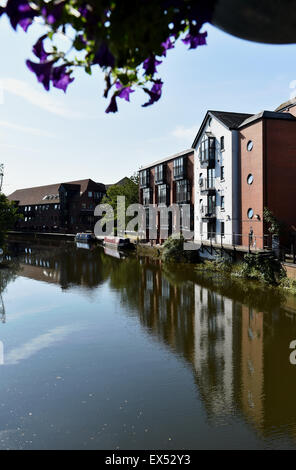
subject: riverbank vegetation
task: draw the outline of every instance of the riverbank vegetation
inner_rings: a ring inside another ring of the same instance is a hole
[[[252,281],[256,281],[267,286],[284,290],[292,294],[296,295],[296,279],[292,279],[288,278],[285,269],[279,260],[273,254],[267,255],[258,253],[256,254],[246,254],[242,262],[234,263],[231,260],[220,257],[212,261],[206,260],[194,267],[197,273],[211,273],[231,279],[235,281],[242,281],[247,280]]]
[[[17,221],[19,220],[21,216],[18,212],[18,210],[14,203],[10,202],[4,194],[0,192],[0,248],[3,249],[4,247],[8,230],[12,229]]]

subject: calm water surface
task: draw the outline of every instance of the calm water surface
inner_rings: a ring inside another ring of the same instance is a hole
[[[12,260],[9,267],[0,271],[2,299],[0,337],[4,347],[4,364],[0,365],[0,449],[123,449],[296,448],[296,367],[289,363],[290,342],[296,338],[296,300],[256,286],[197,275],[191,267],[173,266],[165,267],[145,258],[138,259],[134,256],[118,259],[98,248],[89,250],[65,244],[47,246],[15,243],[11,246]]]

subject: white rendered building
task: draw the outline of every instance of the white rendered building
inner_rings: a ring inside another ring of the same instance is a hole
[[[211,240],[216,243],[231,244],[238,242],[240,230],[240,193],[239,162],[239,137],[238,126],[251,115],[247,114],[216,111],[208,111],[192,145],[195,151],[194,172],[195,201],[194,228],[196,242]]]

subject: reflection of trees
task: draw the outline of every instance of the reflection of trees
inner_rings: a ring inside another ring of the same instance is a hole
[[[59,245],[54,248],[31,245],[30,251],[20,247],[18,256],[25,276],[59,283],[64,290],[80,285],[88,293],[104,282],[108,282],[111,290],[116,292],[122,303],[124,313],[137,316],[145,331],[185,360],[192,369],[199,396],[210,419],[215,420],[222,416],[240,413],[241,417],[252,424],[263,435],[268,437],[276,429],[285,428],[285,434],[295,437],[296,407],[295,397],[296,387],[295,368],[289,362],[289,344],[296,336],[296,322],[295,309],[286,310],[284,296],[277,291],[255,283],[236,281],[218,276],[195,272],[191,265],[161,265],[158,260],[133,256],[122,259],[106,256],[100,247],[92,251],[76,249],[72,244]],[[14,278],[12,268],[0,271],[0,292]],[[45,271],[49,277],[41,278]]]
[[[22,268],[22,275],[40,281],[60,284],[63,290],[72,288],[76,286],[82,286],[86,289],[94,289],[108,278],[108,272],[104,269],[101,261],[102,255],[102,251],[99,247],[93,250],[79,249],[74,245],[68,243],[50,246],[45,246],[32,243],[20,243],[12,247],[12,251],[19,261]]]
[[[17,260],[7,262],[9,261],[4,260],[0,268],[0,321],[5,324],[6,320],[6,316],[4,300],[2,295],[6,288],[9,283],[15,280],[20,269],[19,264]]]

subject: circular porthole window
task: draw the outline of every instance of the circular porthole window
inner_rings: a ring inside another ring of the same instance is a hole
[[[253,147],[254,146],[253,141],[249,140],[251,141],[248,141],[247,145],[247,149],[249,152],[252,151]]]
[[[247,182],[250,186],[253,182],[254,180],[254,178],[252,174],[249,174],[247,178]]]
[[[254,212],[252,208],[248,209],[247,215],[249,219],[252,219],[254,215]]]

